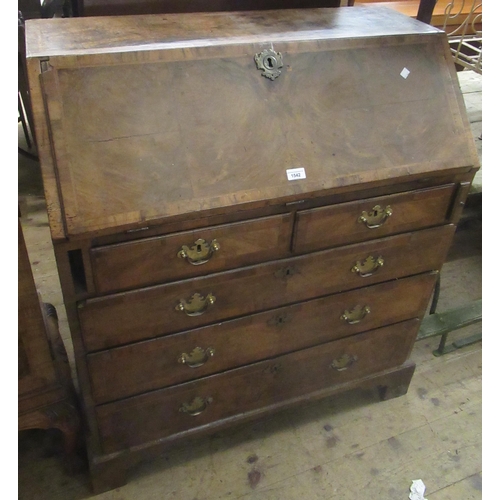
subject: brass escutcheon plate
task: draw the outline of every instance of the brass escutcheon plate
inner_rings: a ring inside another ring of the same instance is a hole
[[[263,71],[262,76],[274,81],[281,73],[281,69],[283,66],[283,61],[282,54],[271,49],[266,49],[263,51],[255,55],[254,58],[258,69]]]
[[[274,275],[277,278],[284,279],[288,279],[297,274],[297,270],[293,267],[289,266],[288,267],[282,268],[275,272]]]

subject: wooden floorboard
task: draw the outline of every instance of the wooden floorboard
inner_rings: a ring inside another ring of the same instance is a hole
[[[70,475],[65,472],[59,450],[60,442],[58,434],[36,430],[19,433],[18,498],[22,500],[81,500],[91,498],[102,500],[207,500],[223,499],[296,500],[407,500],[412,480],[421,479],[425,483],[427,500],[474,500],[482,497],[482,342],[436,358],[431,352],[439,345],[439,337],[431,337],[417,342],[411,356],[417,367],[407,395],[385,402],[377,402],[376,395],[370,392],[343,395],[294,410],[285,411],[254,423],[242,425],[206,438],[178,445],[160,458],[139,466],[131,472],[129,483],[122,488],[95,496],[91,492],[86,471]],[[43,301],[54,304],[59,315],[60,331],[72,359],[71,342],[52,250],[37,162],[19,157],[19,201],[26,241],[36,283]],[[456,235],[454,245],[443,268],[439,312],[482,298],[481,222],[474,221]],[[481,127],[477,106],[481,101],[475,94],[481,92],[480,81],[474,74],[461,80],[468,110],[477,120],[475,138],[478,144]],[[479,323],[463,329],[449,340],[480,332],[483,326]]]

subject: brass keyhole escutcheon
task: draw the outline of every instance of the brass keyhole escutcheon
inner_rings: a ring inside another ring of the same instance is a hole
[[[286,267],[280,269],[274,273],[274,276],[281,279],[288,279],[292,277],[296,274],[297,274],[297,270],[293,267]]]
[[[281,313],[273,317],[268,321],[268,325],[274,327],[281,327],[283,326],[291,320],[291,316],[289,314],[285,313]]]
[[[275,51],[271,49],[265,49],[264,51],[254,56],[254,59],[258,69],[263,71],[262,76],[274,81],[281,73],[281,69],[279,69],[283,67],[283,59],[281,53]]]
[[[280,316],[276,318],[276,324],[279,325],[283,325],[287,320],[286,316]]]
[[[265,369],[265,372],[272,375],[275,375],[281,372],[282,368],[282,365],[278,363],[278,364],[273,365],[269,366]]]

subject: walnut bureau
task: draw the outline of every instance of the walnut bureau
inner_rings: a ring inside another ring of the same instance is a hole
[[[438,273],[445,259],[471,182],[479,164],[445,33],[389,9],[362,6],[346,8],[33,20],[26,23],[27,65],[52,238],[71,331],[86,423],[90,468],[95,492],[123,485],[129,468],[180,440],[195,437],[281,409],[355,388],[378,388],[382,399],[405,394],[415,366],[408,358]]]

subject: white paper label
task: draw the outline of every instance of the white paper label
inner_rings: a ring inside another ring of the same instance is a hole
[[[288,180],[290,181],[294,180],[305,179],[306,177],[305,169],[302,167],[298,168],[292,169],[287,169],[286,171]]]
[[[400,75],[405,79],[409,76],[410,72],[406,67],[401,71]]]
[[[409,499],[412,500],[428,500],[424,498],[425,489],[426,489],[425,485],[421,479],[417,479],[419,480],[413,480],[410,488],[410,492]]]

